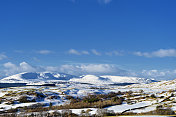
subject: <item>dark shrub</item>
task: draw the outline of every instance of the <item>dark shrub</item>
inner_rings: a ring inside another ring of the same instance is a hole
[[[27,96],[24,96],[20,97],[18,101],[21,103],[25,103],[29,102],[28,97]]]
[[[155,94],[153,94],[152,93],[151,98],[156,98]]]

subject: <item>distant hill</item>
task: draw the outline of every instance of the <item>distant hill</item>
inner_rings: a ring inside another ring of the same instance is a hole
[[[148,84],[146,83],[157,82],[154,80],[144,78],[132,77],[116,76],[108,76],[110,75],[106,76],[102,76],[88,75],[84,75],[86,76],[82,76],[79,78],[74,78],[70,80],[72,81],[85,83],[98,84],[106,84],[121,83],[144,83]]]
[[[75,77],[77,77],[72,75],[62,73],[58,73],[42,72],[23,72],[25,73],[21,73],[7,77],[4,78],[0,80],[1,84],[2,82],[15,83],[24,83],[39,82],[46,82],[54,80],[69,80]]]
[[[21,73],[7,77],[4,78],[0,80],[1,83],[35,83],[46,82],[59,81],[63,80],[61,81],[79,82],[82,83],[99,84],[106,84],[123,83],[142,83],[149,84],[147,83],[155,82],[154,80],[143,78],[133,77],[115,76],[106,75],[102,76],[91,75],[75,76],[67,74],[61,73],[42,72],[23,72],[25,73]]]

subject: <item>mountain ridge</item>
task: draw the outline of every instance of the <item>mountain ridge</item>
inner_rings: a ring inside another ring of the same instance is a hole
[[[24,83],[41,82],[46,82],[59,81],[63,80],[61,81],[78,82],[83,83],[100,84],[106,84],[123,83],[135,83],[139,84],[144,83],[146,84],[154,82],[152,79],[143,78],[135,77],[119,76],[103,75],[104,76],[88,75],[76,76],[68,74],[62,73],[44,72],[24,72],[22,73],[21,73],[6,77],[1,79],[0,82],[3,83]]]
[[[54,80],[68,80],[74,77],[76,77],[76,76],[63,73],[59,73],[47,72],[25,72],[17,74],[10,76],[6,77],[1,79],[0,82],[16,83],[22,83],[37,82],[46,82]]]

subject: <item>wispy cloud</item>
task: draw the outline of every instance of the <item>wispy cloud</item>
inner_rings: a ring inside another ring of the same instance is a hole
[[[15,53],[24,53],[24,51],[22,50],[14,50]]]
[[[32,60],[34,60],[36,62],[40,62],[40,59],[36,58],[38,57],[33,57]]]
[[[83,51],[80,53],[87,55],[89,55],[89,52],[87,51]]]
[[[81,55],[81,53],[74,49],[71,49],[67,52],[70,54],[77,55]]]
[[[68,52],[68,54],[79,55],[88,55],[91,54],[87,51],[83,50],[84,51],[79,51],[74,49],[70,49]]]
[[[109,56],[114,56],[112,55],[118,56],[122,56],[124,54],[120,51],[115,51],[117,50],[113,51],[107,52],[105,54]]]
[[[92,49],[91,52],[95,55],[100,56],[101,54],[101,53],[94,49]]]
[[[103,4],[107,4],[113,1],[111,0],[97,0],[98,3]],[[69,0],[74,3],[77,1],[80,1],[78,0]]]
[[[159,50],[151,52],[143,52],[137,51],[139,52],[134,52],[134,55],[148,57],[176,57],[176,49],[159,49]]]
[[[113,1],[111,0],[98,0],[99,3],[101,3],[107,4]]]
[[[0,54],[0,60],[6,59],[8,57],[4,54]]]
[[[110,74],[123,75],[127,73],[127,71],[125,70],[119,69],[116,65],[108,64],[85,64],[71,65],[65,64],[67,65],[63,65],[60,67],[60,71],[65,72],[63,73],[82,75],[89,74],[100,75],[105,74],[103,75],[107,74],[105,75]]]
[[[67,51],[68,54],[79,55],[94,55],[99,56],[103,55],[112,56],[123,56],[124,55],[123,51],[115,51],[117,50],[106,52],[99,52],[98,50],[94,49],[88,50],[90,51],[86,50],[81,50],[71,49]]]
[[[45,55],[53,53],[52,51],[48,50],[40,50],[38,51],[37,52],[37,53]]]

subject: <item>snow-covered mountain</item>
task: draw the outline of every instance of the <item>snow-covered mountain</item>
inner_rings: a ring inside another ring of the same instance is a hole
[[[132,77],[116,76],[108,76],[110,75],[103,76],[87,75],[83,76],[79,77],[81,78],[74,78],[69,80],[72,81],[85,83],[98,84],[107,84],[122,83],[150,83],[155,81],[153,80],[144,78]]]
[[[4,78],[0,80],[1,83],[43,83],[64,80],[64,81],[75,82],[85,83],[96,84],[107,84],[124,83],[149,83],[153,82],[153,80],[144,78],[132,77],[113,76],[108,76],[110,75],[103,76],[87,75],[79,76],[79,77],[67,74],[62,73],[58,73],[42,72],[23,72],[25,73],[21,73]]]
[[[77,82],[85,83],[96,84],[109,84],[113,83],[109,78],[97,77],[99,76],[91,75],[86,75],[84,76],[80,76],[80,78],[76,78],[70,79],[70,81]]]
[[[1,83],[24,83],[39,82],[47,82],[55,80],[69,80],[75,77],[75,76],[62,73],[58,73],[42,72],[23,72],[25,73],[21,73],[7,77],[4,78],[0,80]]]

